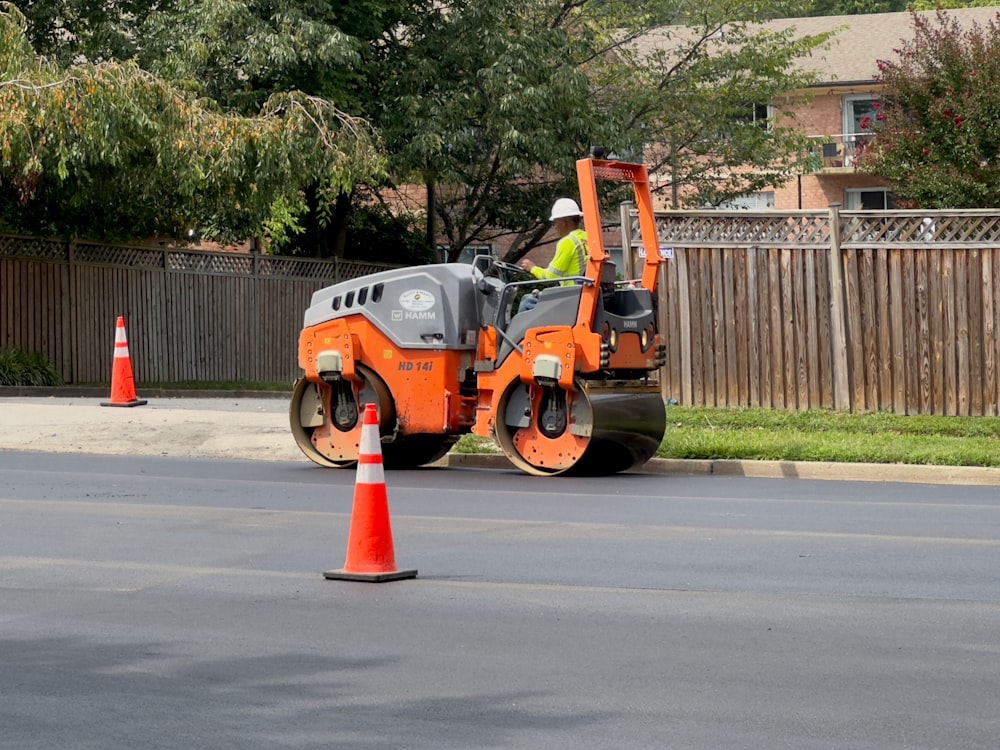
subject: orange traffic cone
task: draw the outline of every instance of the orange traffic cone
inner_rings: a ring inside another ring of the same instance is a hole
[[[396,568],[379,436],[377,410],[374,404],[368,404],[364,412],[360,443],[358,464],[346,561],[343,569],[326,571],[323,576],[328,579],[376,582],[390,581],[416,577],[418,570],[400,570]]]
[[[124,318],[120,315],[117,319],[110,401],[102,402],[101,406],[118,406],[129,407],[147,404],[146,400],[137,399],[126,337]]]

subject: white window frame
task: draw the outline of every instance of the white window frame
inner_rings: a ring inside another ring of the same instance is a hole
[[[876,102],[880,101],[879,97],[873,93],[868,94],[859,94],[845,95],[843,98],[843,130],[845,142],[849,142],[854,143],[862,139],[856,138],[860,134],[865,134],[866,131],[861,129],[859,123],[860,119],[855,112],[855,103],[860,102]],[[877,114],[873,106],[871,116],[873,120]]]
[[[872,187],[874,188],[850,188],[845,190],[844,206],[845,210],[891,210],[887,208],[892,194],[891,188]],[[882,193],[883,197],[883,207],[880,209],[864,209],[862,202],[862,195],[866,193]]]
[[[774,191],[762,191],[755,193],[751,193],[728,200],[718,206],[717,210],[733,211],[738,210],[752,211],[773,210],[775,206],[775,195]]]

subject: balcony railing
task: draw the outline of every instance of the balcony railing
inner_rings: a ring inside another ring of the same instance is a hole
[[[870,140],[872,136],[867,133],[851,133],[847,134],[809,136],[812,143],[809,152],[809,161],[814,171],[821,171],[853,169],[856,157],[860,151]]]

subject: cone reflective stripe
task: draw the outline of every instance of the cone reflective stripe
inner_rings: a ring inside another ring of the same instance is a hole
[[[102,402],[102,406],[133,406],[144,405],[148,401],[138,399],[136,394],[125,329],[124,317],[117,317],[110,399],[108,402]]]
[[[416,577],[417,570],[400,570],[396,568],[378,426],[377,410],[374,404],[367,404],[364,412],[346,560],[343,569],[326,571],[323,576],[328,579],[382,582]]]

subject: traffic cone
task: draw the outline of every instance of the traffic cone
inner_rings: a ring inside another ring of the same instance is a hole
[[[345,566],[341,569],[323,572],[326,579],[376,582],[390,581],[417,577],[417,570],[400,570],[396,569],[378,426],[377,410],[374,404],[368,403],[364,411],[359,451],[358,465]]]
[[[125,330],[124,318],[120,315],[117,319],[110,401],[102,402],[101,406],[118,406],[127,407],[143,405],[148,401],[137,399]]]

